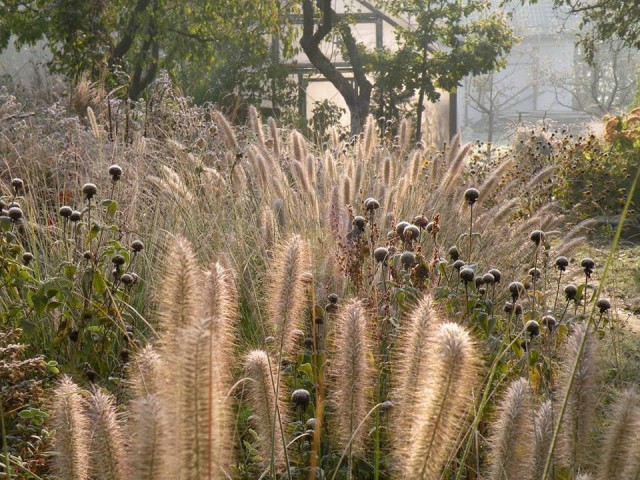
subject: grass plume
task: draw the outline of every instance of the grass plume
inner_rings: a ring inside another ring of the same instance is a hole
[[[92,479],[99,480],[123,480],[129,478],[125,461],[124,438],[121,426],[117,416],[115,402],[113,397],[96,389],[90,394],[89,401],[88,416],[91,428],[91,463]]]

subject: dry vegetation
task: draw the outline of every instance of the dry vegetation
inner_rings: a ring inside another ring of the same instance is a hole
[[[25,108],[5,92],[0,127],[0,153],[4,161],[0,248],[1,324],[24,345],[0,349],[0,369],[9,361],[20,374],[3,378],[3,474],[8,478],[116,479],[333,478],[515,479],[640,478],[640,411],[634,386],[635,362],[623,362],[626,334],[598,285],[607,285],[605,265],[590,259],[569,260],[596,223],[557,203],[558,165],[576,152],[551,154],[534,140],[485,162],[478,151],[457,137],[441,150],[412,144],[406,119],[393,132],[369,117],[362,135],[351,138],[331,130],[324,150],[250,108],[247,126],[231,126],[219,111],[191,105],[161,81],[146,104],[123,105],[111,99],[88,110],[86,121],[71,117],[55,106],[35,117],[15,116]],[[13,392],[23,379],[37,376],[18,403],[5,403],[4,391]],[[51,461],[38,463],[50,432]],[[39,436],[26,451],[25,439],[36,430]]]

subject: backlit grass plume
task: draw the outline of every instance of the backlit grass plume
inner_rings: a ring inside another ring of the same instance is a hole
[[[367,312],[362,302],[358,300],[352,300],[344,307],[337,320],[334,333],[334,343],[330,374],[332,382],[332,399],[335,405],[332,428],[336,435],[341,448],[348,449],[353,454],[358,454],[363,450],[366,429],[362,428],[352,437],[369,410],[369,393],[373,372],[370,362],[372,352],[368,334],[370,327],[367,316]]]
[[[227,468],[230,460],[232,447],[229,430],[230,420],[228,400],[228,354],[221,346],[214,323],[218,320],[214,317],[201,318],[179,331],[180,349],[166,359],[167,366],[175,370],[172,380],[173,395],[169,397],[169,402],[175,402],[178,413],[177,418],[181,421],[177,424],[179,444],[177,449],[180,460],[180,478],[197,480],[225,478],[224,472]]]
[[[220,262],[216,262],[205,275],[205,282],[203,293],[201,317],[211,320],[210,327],[214,329],[220,348],[225,349],[226,353],[231,354],[233,349],[236,327],[238,296],[233,271],[223,266]]]
[[[53,448],[54,454],[52,462],[53,471],[59,478],[67,480],[88,480],[90,475],[89,468],[89,437],[88,422],[84,412],[86,404],[78,386],[68,377],[64,376],[54,389],[51,421],[51,425],[56,433]]]
[[[582,324],[575,327],[567,342],[567,349],[565,363],[560,378],[561,389],[557,398],[561,400],[567,396],[567,405],[562,420],[559,441],[559,452],[563,462],[567,465],[574,474],[591,464],[594,459],[591,441],[592,429],[595,417],[597,369],[596,360],[596,345],[593,331],[588,331],[586,325]],[[587,334],[582,355],[578,362],[572,388],[568,390],[569,381],[582,339]]]
[[[173,428],[169,427],[165,406],[161,398],[153,394],[138,398],[131,403],[130,412],[132,423],[130,428],[131,436],[129,460],[129,471],[131,480],[171,480],[175,472],[171,468],[171,464],[174,460],[176,455],[171,453],[174,446]]]
[[[408,418],[405,413],[407,408],[411,408],[415,405],[419,387],[416,381],[420,376],[422,371],[428,367],[429,340],[437,326],[441,321],[438,314],[433,307],[431,296],[424,296],[409,317],[407,328],[402,334],[397,361],[394,401],[399,422]]]
[[[251,380],[249,384],[251,406],[256,419],[256,426],[259,437],[259,450],[266,464],[271,465],[272,473],[281,468],[284,458],[284,433],[280,426],[287,424],[282,417],[284,410],[280,401],[276,396],[276,380],[276,375],[271,367],[268,354],[261,350],[253,350],[246,356],[246,375]]]
[[[201,298],[200,289],[203,280],[201,271],[196,262],[196,258],[191,245],[186,239],[177,236],[172,242],[165,256],[164,263],[166,268],[155,294],[157,303],[157,317],[166,344],[172,343],[178,330],[188,325],[197,315]]]
[[[147,345],[139,351],[128,365],[129,383],[135,397],[139,398],[151,394],[158,394],[164,389],[165,377],[162,372],[161,358],[159,354],[151,345]]]
[[[405,441],[396,447],[396,461],[401,473],[401,478],[422,479],[439,479],[444,465],[451,454],[457,434],[464,425],[473,397],[473,391],[478,386],[480,361],[476,346],[467,330],[455,323],[443,323],[437,327],[427,349],[428,355],[423,369],[415,380],[418,386],[413,407],[404,411],[410,418],[411,429],[405,437]]]
[[[553,435],[554,419],[553,405],[551,401],[547,400],[539,407],[534,420],[534,433],[535,447],[533,457],[533,479],[541,479],[543,474],[546,458],[547,458]]]
[[[640,456],[640,396],[634,390],[625,390],[614,405],[609,418],[609,425],[607,429],[599,462],[598,479],[602,480],[624,478],[638,478],[639,471],[631,473],[634,456]]]
[[[489,479],[494,480],[526,479],[530,478],[534,437],[531,404],[532,393],[527,379],[520,378],[513,381],[507,390],[506,395],[499,408],[498,415],[491,441],[491,465]]]
[[[95,389],[91,394],[88,401],[89,405],[88,412],[90,435],[91,463],[92,479],[101,480],[124,480],[129,478],[125,459],[124,438],[121,426],[117,416],[115,402],[113,397]]]
[[[284,243],[277,248],[270,269],[267,299],[267,304],[269,319],[279,350],[284,354],[291,350],[293,339],[291,335],[292,331],[298,328],[303,320],[303,315],[305,304],[305,274],[309,272],[310,264],[307,243],[298,235],[293,235]]]

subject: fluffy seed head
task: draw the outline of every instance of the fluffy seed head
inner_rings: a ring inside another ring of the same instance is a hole
[[[24,183],[22,179],[18,178],[13,178],[11,181],[11,185],[16,191],[24,189]]]
[[[374,250],[374,257],[377,262],[381,263],[385,261],[388,258],[389,254],[389,250],[385,247],[379,247]]]
[[[134,240],[131,244],[131,247],[132,251],[137,253],[142,251],[144,249],[144,245],[142,241],[138,240]]]
[[[116,412],[115,402],[113,397],[95,389],[89,399],[89,417],[92,429],[91,442],[93,478],[103,480],[125,480],[128,476],[125,461],[124,436]]]
[[[68,206],[62,206],[59,210],[59,215],[63,217],[64,218],[68,218],[72,216],[73,210]]]
[[[511,294],[512,298],[514,302],[525,292],[525,288],[523,284],[520,282],[515,281],[517,282],[511,282],[509,285],[509,290]]]
[[[296,389],[292,394],[291,399],[293,404],[298,408],[304,412],[310,402],[311,398],[310,392],[305,389]]]
[[[605,298],[601,299],[599,299],[596,304],[596,306],[599,310],[601,314],[602,314],[609,310],[611,306],[611,304],[609,300]]]
[[[87,183],[83,185],[82,190],[83,193],[88,200],[92,199],[97,193],[97,187],[95,184],[91,183]]]
[[[8,216],[15,222],[23,218],[23,210],[19,207],[10,207],[8,211]]]
[[[545,235],[543,231],[539,230],[534,230],[530,235],[530,240],[537,246],[539,246],[541,242],[543,242],[545,238]]]
[[[488,273],[492,274],[494,278],[495,283],[500,283],[501,278],[501,274],[500,270],[496,269],[490,269]]]
[[[402,237],[403,234],[406,227],[409,226],[409,223],[405,221],[402,221],[398,223],[395,228],[396,234],[401,237]]]
[[[121,167],[116,164],[114,164],[109,167],[108,172],[114,182],[119,180],[122,175],[123,171]]]
[[[475,277],[475,273],[471,268],[465,267],[460,270],[460,276],[461,280],[467,283],[474,281]]]
[[[374,198],[370,197],[366,199],[365,198],[364,204],[365,210],[368,212],[372,212],[378,209],[380,206],[379,201]]]

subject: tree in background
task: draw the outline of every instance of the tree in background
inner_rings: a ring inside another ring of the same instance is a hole
[[[414,92],[418,94],[416,117],[420,119],[424,110],[424,100],[437,101],[440,95],[438,89],[453,92],[466,75],[485,73],[500,66],[514,41],[512,30],[502,15],[488,12],[488,3],[482,0],[469,0],[462,2],[419,0],[383,0],[378,6],[396,15],[411,19],[411,27],[395,27],[399,47],[397,51],[369,51],[355,40],[348,17],[339,17],[333,9],[331,0],[318,0],[315,4],[310,0],[303,0],[303,32],[301,45],[310,61],[326,79],[332,83],[344,99],[350,111],[352,132],[359,132],[370,108],[372,93],[378,82],[384,83],[378,90],[381,99],[391,90],[397,93],[392,99],[413,97]],[[351,64],[354,76],[353,80],[346,78],[320,49],[320,44],[333,33],[337,33],[341,41],[344,56]],[[417,139],[421,134],[421,122],[417,121]],[[376,73],[373,83],[368,75]],[[392,114],[398,107],[394,105],[390,107]]]
[[[17,47],[45,39],[52,54],[50,70],[65,75],[74,83],[84,76],[94,81],[103,81],[111,88],[127,83],[129,98],[137,99],[163,68],[188,93],[194,93],[204,99],[216,99],[216,95],[236,90],[245,95],[262,96],[285,76],[274,64],[271,49],[271,36],[278,36],[286,54],[292,54],[289,28],[281,21],[293,6],[287,2],[266,2],[262,0],[197,0],[186,2],[174,0],[104,0],[95,2],[83,0],[8,0],[0,3],[0,51],[6,48],[13,35]]]

